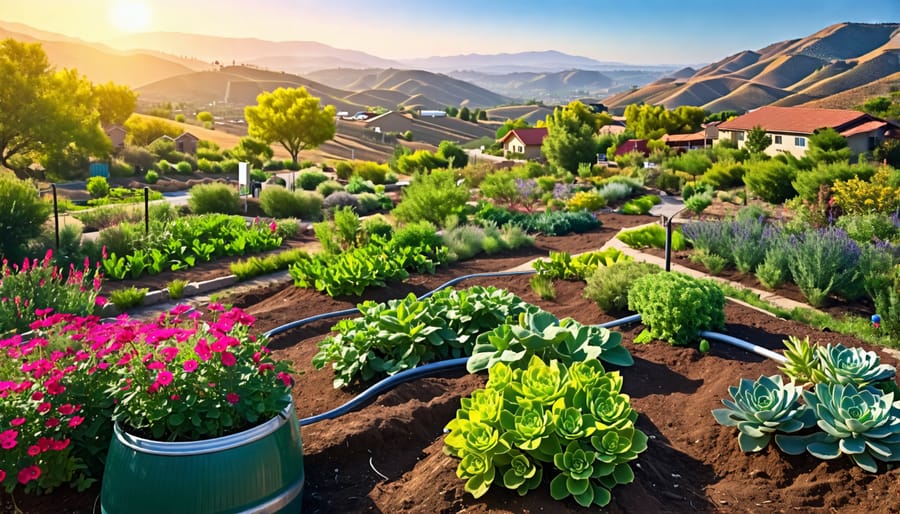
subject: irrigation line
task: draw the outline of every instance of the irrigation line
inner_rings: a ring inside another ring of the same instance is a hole
[[[383,379],[342,405],[325,412],[299,420],[299,426],[307,426],[324,420],[333,419],[363,407],[373,401],[379,395],[407,382],[465,367],[469,357],[453,359],[435,362],[408,369]],[[701,331],[700,336],[705,338],[723,342],[782,363],[786,360],[784,356],[767,349],[728,335],[709,331]],[[359,313],[358,307],[317,315],[291,322],[272,329],[264,333],[267,338],[317,321]],[[511,276],[533,274],[535,271],[520,271],[483,273],[466,275],[453,279],[417,298],[423,300],[444,289],[469,279]],[[612,328],[641,321],[641,314],[635,314],[597,325],[604,328]]]

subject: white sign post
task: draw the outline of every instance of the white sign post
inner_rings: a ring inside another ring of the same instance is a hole
[[[239,195],[244,197],[245,203],[245,214],[248,212],[247,196],[250,192],[249,185],[249,164],[246,162],[239,162],[238,176],[239,184]]]

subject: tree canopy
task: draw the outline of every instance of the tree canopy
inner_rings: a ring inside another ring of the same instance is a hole
[[[119,85],[112,82],[105,83],[94,87],[94,93],[97,99],[99,115],[101,124],[105,125],[114,124],[122,125],[134,113],[137,103],[137,95],[129,86]]]
[[[845,138],[832,128],[828,127],[817,131],[808,138],[809,147],[806,155],[815,163],[826,163],[845,162],[849,160],[852,153]]]
[[[745,145],[746,149],[752,154],[762,154],[772,143],[772,139],[761,126],[754,126],[747,134]]]
[[[495,134],[495,138],[499,140],[503,138],[507,133],[513,130],[520,128],[528,128],[529,126],[528,122],[522,118],[518,118],[514,120],[508,118],[497,130]]]
[[[250,136],[270,144],[276,142],[282,145],[296,164],[298,154],[303,150],[317,147],[335,136],[335,107],[330,105],[320,110],[319,98],[311,96],[304,87],[291,89],[279,88],[270,92],[263,92],[257,98],[257,106],[245,106],[245,117],[248,123],[248,131]]]
[[[98,103],[92,84],[73,70],[56,71],[52,69],[40,44],[20,42],[12,39],[0,40],[0,137],[0,165],[13,170],[19,178],[31,178],[34,174],[29,164],[39,159],[52,169],[62,168],[75,157],[84,158],[90,155],[107,155],[112,146],[101,130]]]
[[[657,139],[666,134],[690,133],[698,131],[706,116],[705,112],[701,107],[681,106],[673,110],[668,110],[661,105],[633,104],[625,108],[626,127],[632,131],[636,137],[643,139]]]
[[[563,108],[557,107],[552,114],[547,116],[545,123],[548,133],[543,142],[541,151],[549,162],[562,169],[576,173],[580,163],[593,163],[596,158],[597,145],[594,140],[595,133],[597,129],[597,119],[588,107],[579,101],[573,101]]]

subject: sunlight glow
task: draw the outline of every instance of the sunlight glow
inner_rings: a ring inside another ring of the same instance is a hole
[[[123,32],[133,33],[145,31],[150,27],[152,14],[147,4],[139,0],[116,0],[112,5],[109,11],[109,20],[114,28]]]

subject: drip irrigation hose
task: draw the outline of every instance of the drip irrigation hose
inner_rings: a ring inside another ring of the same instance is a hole
[[[322,413],[299,420],[299,426],[307,426],[325,420],[336,418],[362,407],[374,400],[377,396],[406,382],[433,375],[449,370],[465,367],[469,357],[463,357],[442,361],[434,362],[406,370],[381,380],[339,407]],[[781,363],[785,363],[785,357],[773,351],[728,335],[703,330],[699,336],[726,343]],[[307,324],[327,319],[355,314],[359,312],[358,307],[334,312],[316,315],[276,327],[264,333],[267,338]],[[453,279],[417,298],[422,301],[439,291],[469,279],[524,275],[536,273],[527,270],[523,271],[480,273],[466,275]],[[604,328],[611,328],[641,321],[641,314],[635,314],[597,325]]]

